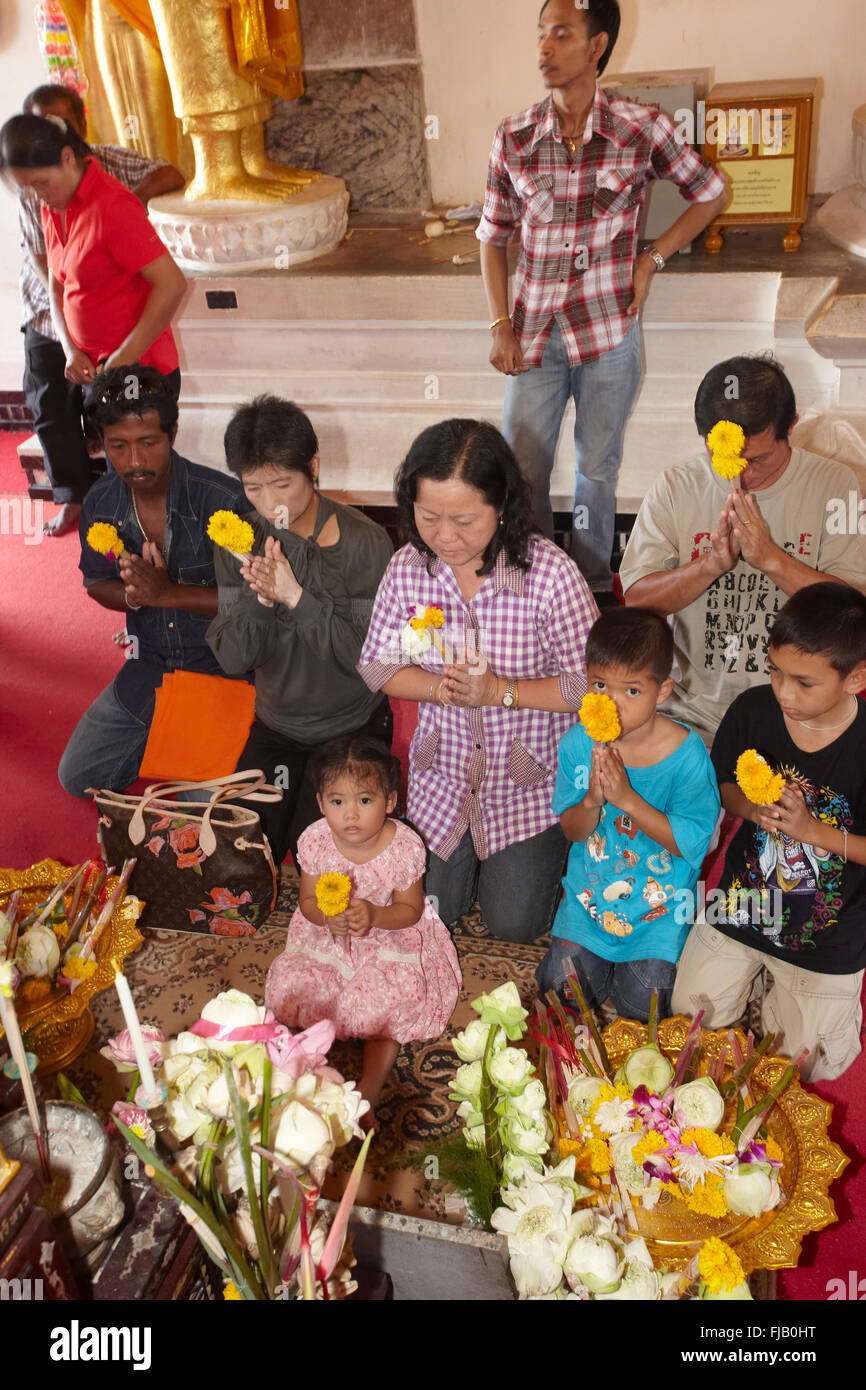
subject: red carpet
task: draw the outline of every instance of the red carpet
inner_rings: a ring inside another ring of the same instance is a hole
[[[82,711],[116,673],[122,659],[110,636],[122,627],[122,616],[102,609],[86,598],[79,576],[77,535],[27,545],[23,535],[3,534],[0,549],[0,663],[2,670],[0,721],[4,736],[0,769],[0,865],[20,869],[48,855],[71,864],[95,853],[95,812],[90,804],[68,798],[55,779],[60,754]],[[825,1300],[830,1279],[849,1280],[849,1271],[866,1278],[866,1173],[861,1156],[866,1150],[866,1055],[838,1081],[814,1088],[834,1106],[832,1134],[852,1160],[832,1192],[839,1218],[837,1225],[807,1239],[801,1269],[780,1276],[781,1298]],[[21,492],[23,475],[12,470],[15,435],[0,433],[0,486]],[[395,750],[404,757],[414,724],[414,707],[395,701]],[[7,512],[3,512],[4,532],[8,529]]]

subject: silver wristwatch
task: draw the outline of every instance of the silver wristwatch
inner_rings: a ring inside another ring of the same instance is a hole
[[[666,263],[664,258],[654,245],[649,247],[645,248],[645,252],[650,256],[654,264],[656,271],[664,270]]]

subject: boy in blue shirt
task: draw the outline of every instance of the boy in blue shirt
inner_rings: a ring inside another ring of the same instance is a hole
[[[694,916],[694,889],[719,816],[719,794],[712,764],[701,738],[656,709],[672,691],[673,638],[666,621],[647,608],[606,609],[588,634],[585,657],[588,692],[607,694],[617,705],[622,732],[613,743],[594,743],[581,725],[576,725],[562,738],[553,804],[566,837],[571,843],[562,899],[552,928],[553,942],[536,975],[541,993],[552,988],[565,998],[566,960],[572,959],[588,1004],[595,1007],[610,997],[619,1015],[646,1022],[653,989],[659,992],[659,1017],[668,1016],[677,962]]]

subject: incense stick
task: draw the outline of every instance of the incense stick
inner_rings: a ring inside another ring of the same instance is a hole
[[[105,928],[110,921],[114,911],[125,891],[127,882],[138,860],[134,858],[125,861],[119,878],[111,894],[105,904],[96,923],[84,944],[82,959],[92,959],[95,947]]]
[[[9,997],[0,988],[0,1017],[10,1048],[11,1053],[16,1063],[28,1113],[36,1142],[43,1174],[46,1180],[50,1180],[50,1170],[48,1162],[47,1148],[43,1135],[43,1129],[32,1080],[30,1073],[13,999]]]

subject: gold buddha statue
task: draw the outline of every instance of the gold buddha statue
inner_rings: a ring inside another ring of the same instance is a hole
[[[122,115],[132,107],[143,110],[139,122],[147,152],[171,158],[177,147],[168,113],[168,97],[194,152],[194,174],[184,193],[192,201],[240,200],[257,202],[280,201],[320,178],[320,174],[268,162],[265,153],[263,123],[271,115],[271,93],[290,100],[303,93],[302,60],[297,0],[149,0],[63,0],[63,8],[89,73],[89,101],[103,125],[107,106],[121,144],[127,138]],[[153,64],[160,57],[165,78]]]

